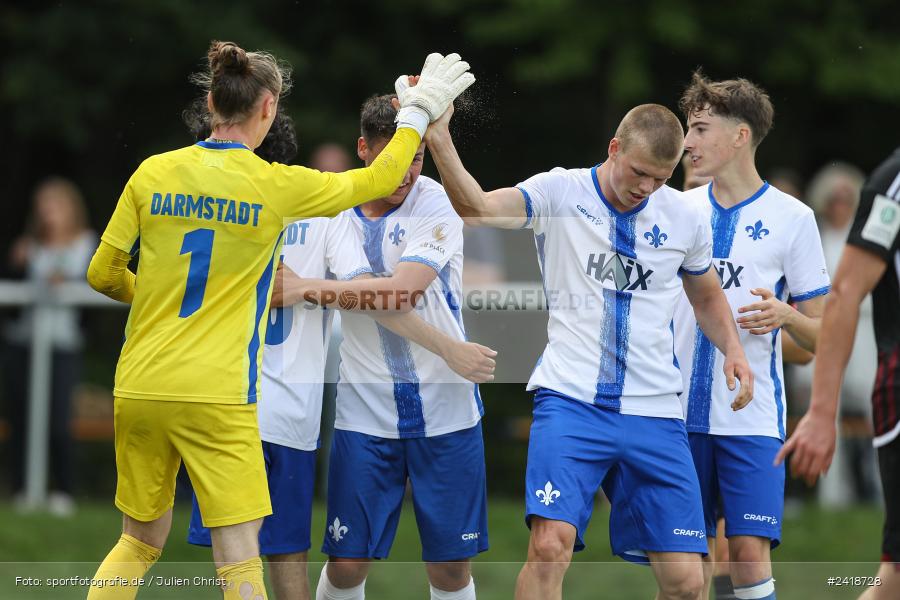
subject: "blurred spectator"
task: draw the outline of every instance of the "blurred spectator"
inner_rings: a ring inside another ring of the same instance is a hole
[[[770,175],[767,180],[770,184],[781,191],[803,201],[802,183],[802,179],[798,173],[792,169],[785,167],[777,167],[771,170]]]
[[[353,168],[353,162],[349,153],[341,146],[335,143],[330,142],[321,144],[315,148],[310,157],[309,166],[314,169],[326,172],[342,172]]]
[[[85,205],[80,191],[70,180],[52,176],[35,189],[32,213],[26,233],[14,243],[9,260],[13,269],[24,273],[26,280],[38,286],[53,286],[65,281],[84,281],[87,267],[97,244],[96,235],[88,229]],[[82,340],[78,310],[72,307],[57,306],[50,309],[52,354],[49,459],[52,491],[48,499],[49,509],[56,514],[67,515],[74,511],[72,492],[72,464],[73,458],[70,428],[72,393],[80,374]],[[3,364],[8,414],[11,427],[12,486],[15,493],[21,494],[24,487],[24,476],[27,421],[29,363],[33,312],[27,308],[5,331],[7,345]]]
[[[872,320],[872,297],[867,297],[860,306],[860,316],[852,353],[845,373],[840,402],[841,429],[835,458],[828,476],[824,477],[819,487],[819,498],[823,504],[831,506],[844,506],[856,500],[873,501],[878,495],[875,457],[869,428],[871,407],[870,400],[876,369],[877,353]],[[809,183],[806,200],[817,215],[826,263],[830,275],[834,276],[855,212],[865,175],[857,168],[846,163],[834,162],[822,168]],[[793,379],[800,398],[809,398],[813,368],[812,364],[804,367],[794,367]]]

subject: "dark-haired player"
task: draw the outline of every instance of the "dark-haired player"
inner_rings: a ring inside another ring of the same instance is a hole
[[[302,600],[309,598],[307,559],[309,546],[316,453],[318,447],[323,393],[323,377],[333,311],[305,304],[284,286],[285,272],[288,277],[352,279],[372,272],[359,233],[352,223],[353,213],[344,211],[332,219],[320,218],[306,219],[289,224],[285,231],[282,252],[282,266],[276,274],[262,367],[262,393],[265,400],[259,404],[258,416],[273,514],[265,517],[259,534],[261,554],[266,555],[276,598]],[[452,338],[435,328],[427,325],[413,312],[401,315],[376,317],[389,328],[403,325],[402,333],[422,345],[427,345],[461,375],[473,377],[473,370],[483,370],[488,377],[493,368],[493,360],[482,353],[481,346]],[[279,109],[268,134],[255,153],[268,162],[291,163],[297,151],[297,141],[292,119]],[[192,104],[184,114],[185,122],[200,140],[209,136],[209,116],[205,102]],[[188,542],[209,547],[211,543],[210,530],[203,526],[201,513],[195,497]]]
[[[755,166],[755,152],[772,125],[773,109],[768,97],[758,86],[744,79],[712,82],[697,72],[680,103],[689,127],[684,146],[696,176],[712,176],[712,182],[688,192],[686,200],[702,213],[713,240],[713,264],[740,329],[742,344],[754,374],[755,401],[739,414],[728,409],[735,396],[719,373],[724,358],[700,329],[685,298],[675,314],[676,352],[686,391],[681,395],[691,447],[701,486],[707,534],[712,554],[715,546],[716,516],[724,516],[729,548],[731,577],[736,598],[775,599],[769,550],[780,543],[785,470],[772,464],[785,438],[785,404],[782,367],[781,330],[786,329],[803,349],[814,351],[829,280],[813,212],[800,201],[772,187],[759,176]],[[785,302],[789,294],[797,304],[796,310]],[[706,584],[710,581],[711,569],[706,569]],[[717,515],[720,498],[723,515]]]
[[[478,388],[453,373],[442,361],[360,314],[346,313],[342,315],[341,375],[337,388],[335,430],[330,459],[327,521],[323,552],[330,556],[319,582],[317,600],[361,600],[371,559],[387,557],[394,539],[408,479],[410,483],[432,600],[473,600],[476,596],[468,560],[488,548],[486,483],[481,421],[483,410]],[[432,326],[458,341],[466,339],[460,307],[463,255],[462,224],[439,183],[421,174],[425,150],[422,144],[402,184],[390,194],[353,209],[353,223],[376,278],[366,281],[341,282],[301,281],[302,288],[319,296],[324,292],[339,293],[390,292],[390,302],[402,310],[413,310]],[[388,94],[369,98],[362,107],[358,155],[367,165],[377,159],[395,130],[396,111]]]

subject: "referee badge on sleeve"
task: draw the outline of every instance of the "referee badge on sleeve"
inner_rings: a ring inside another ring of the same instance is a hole
[[[861,232],[861,237],[868,241],[879,245],[888,250],[892,247],[900,228],[900,205],[897,201],[880,194],[875,197],[871,211]]]

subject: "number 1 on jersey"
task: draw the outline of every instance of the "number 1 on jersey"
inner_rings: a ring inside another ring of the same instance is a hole
[[[185,234],[180,254],[191,254],[188,274],[185,291],[179,315],[182,319],[190,316],[199,309],[202,304],[209,273],[210,263],[214,234],[212,229],[201,228],[189,232]]]

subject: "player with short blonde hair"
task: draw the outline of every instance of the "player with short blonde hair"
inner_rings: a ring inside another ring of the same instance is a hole
[[[526,476],[526,523],[532,528],[527,561],[517,580],[516,599],[561,599],[563,579],[574,551],[582,549],[596,491],[601,485],[611,501],[610,534],[613,551],[625,559],[652,564],[662,599],[696,597],[704,584],[699,554],[706,552],[699,492],[678,397],[683,387],[672,357],[673,337],[670,326],[675,303],[683,285],[705,330],[728,357],[723,370],[733,387],[737,378],[742,386],[732,408],[740,409],[752,399],[752,378],[716,274],[710,271],[710,234],[698,211],[685,207],[680,193],[664,185],[680,161],[683,130],[677,117],[665,107],[650,104],[634,108],[623,118],[619,132],[608,144],[608,160],[590,169],[557,169],[531,177],[516,187],[485,192],[462,165],[448,130],[450,112],[430,126],[425,138],[454,207],[468,224],[532,229],[550,309],[547,345],[526,388],[536,391]]]

